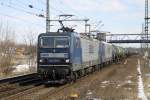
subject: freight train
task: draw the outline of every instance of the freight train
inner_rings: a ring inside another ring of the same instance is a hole
[[[37,70],[41,79],[46,80],[50,83],[59,83],[70,82],[74,81],[78,78],[94,71],[100,69],[105,65],[119,60],[126,56],[128,54],[128,50],[124,48],[113,45],[97,39],[85,34],[81,34],[73,31],[67,31],[59,32],[60,31],[56,32],[43,33],[39,35],[38,40],[37,61],[38,65]]]

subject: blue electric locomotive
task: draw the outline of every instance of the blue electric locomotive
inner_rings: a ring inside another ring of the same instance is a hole
[[[91,38],[86,35],[82,35],[78,33],[74,32],[56,32],[52,33],[44,33],[39,35],[38,40],[38,72],[43,79],[47,79],[55,82],[58,81],[60,82],[65,81],[75,80],[78,76],[82,76],[87,73],[94,69],[90,66],[96,66],[102,62],[101,60],[103,60],[99,57],[100,49],[99,51],[100,45],[100,44],[98,40]]]
[[[38,38],[38,49],[37,56],[38,68],[37,68],[39,75],[42,79],[47,81],[51,83],[62,83],[70,81],[74,81],[79,77],[94,71],[95,70],[100,69],[102,65],[111,63],[116,57],[118,53],[115,50],[114,45],[103,42],[93,38],[85,34],[78,33],[71,31],[58,32],[60,31],[56,32],[54,32],[44,33],[40,34]]]

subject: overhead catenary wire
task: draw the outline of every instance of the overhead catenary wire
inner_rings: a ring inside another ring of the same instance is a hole
[[[69,8],[71,12],[74,12],[71,14],[75,15],[75,16],[77,19],[83,17],[81,18],[87,19],[88,17],[84,15],[83,15],[76,10],[70,6],[69,5],[69,4],[63,2],[65,1],[60,0],[56,0],[61,6],[62,8],[66,9],[67,6],[67,11]],[[63,6],[62,7],[62,5],[63,5]],[[90,19],[91,19],[91,18],[90,17]]]
[[[37,14],[32,12],[29,12],[23,9],[21,9],[14,7],[11,5],[3,4],[5,3],[1,2],[0,5],[3,6],[11,8],[20,12],[22,12],[27,13],[27,14],[36,16],[41,18],[42,16],[42,19],[46,20],[44,19],[46,18],[45,15],[41,14]],[[7,14],[6,16],[8,17]]]
[[[22,0],[17,0],[18,2],[18,3],[27,8],[31,8],[36,10],[39,11],[43,12],[46,11],[42,8],[39,8],[32,4],[33,3],[28,3],[28,4],[21,1]]]
[[[86,19],[87,18],[89,18],[87,16],[83,15],[76,10],[71,7],[67,4],[66,3],[64,4],[63,0],[56,0],[58,1],[60,5],[66,5],[64,6],[63,7],[63,8],[67,6],[70,10],[71,8],[71,10],[74,14],[78,14],[76,15],[81,18],[82,17]],[[94,19],[90,18],[92,21],[92,23]]]
[[[43,28],[46,28],[40,24],[37,24],[34,22],[29,21],[19,17],[13,16],[6,14],[0,12],[0,15],[3,16],[13,19],[25,22],[26,23],[28,23],[39,26]]]
[[[46,11],[42,8],[39,8],[34,5],[31,3],[25,3],[19,0],[16,1],[19,1],[13,5],[16,5],[17,3],[21,4],[19,6],[22,8],[23,5],[25,9],[29,8],[32,9],[42,12],[42,13]],[[17,5],[17,6],[18,6],[19,5]]]
[[[56,8],[52,5],[50,5],[50,9],[58,12],[62,14],[66,13],[65,12],[61,10]],[[47,4],[43,2],[45,1],[39,0],[43,5],[45,5]]]
[[[18,11],[24,12],[28,14],[33,15],[39,17],[45,17],[43,16],[39,16],[42,14],[38,14],[31,12],[27,11],[23,9],[15,7],[11,5],[8,5],[2,2],[1,1],[0,5],[3,6],[11,8]]]
[[[34,6],[32,3],[29,3],[29,4],[25,3],[20,0],[17,0],[20,4],[22,4],[24,7],[27,7],[32,9],[35,9],[39,11],[45,12],[45,10],[44,9],[41,9]],[[59,14],[65,14],[65,12],[59,9],[58,9],[52,5],[50,7],[51,10],[58,12]],[[23,9],[22,8],[18,8],[20,10],[21,9],[21,10],[24,10],[25,12],[38,16],[38,17],[41,17],[41,16],[38,15],[38,14],[34,14],[35,13],[30,12]],[[40,1],[40,3],[41,3],[46,6],[46,4],[44,3],[44,1],[41,0],[37,0]],[[13,5],[14,6],[13,3],[11,2],[11,5]],[[79,16],[79,13],[76,11],[76,13],[78,13]],[[58,2],[59,0],[57,0]],[[62,1],[60,1],[61,3]],[[9,6],[8,4],[7,6]],[[16,9],[16,7],[14,7]],[[75,12],[75,11],[74,11]],[[40,14],[41,15],[41,14]],[[44,14],[43,15],[44,15]],[[43,16],[42,17],[43,17]]]
[[[76,13],[78,17],[89,18],[86,16],[81,14],[76,10],[66,4],[63,4],[65,3],[61,0],[56,0],[58,1],[60,5],[66,5],[64,6],[63,7],[63,8],[67,6],[70,10],[71,8],[71,10],[75,15]]]
[[[1,2],[1,4],[2,6],[9,7],[9,8],[12,8],[18,11],[24,12],[29,14],[35,15],[35,16],[42,17],[44,18],[45,16],[44,14],[42,14],[43,13],[46,11],[44,9],[37,8],[30,3],[30,4],[26,4],[26,3],[24,3],[21,1],[20,0],[16,0],[20,2],[20,4],[22,4],[22,6],[24,6],[24,7],[21,7],[21,5],[19,5],[17,3],[15,4],[12,2],[10,4],[6,4],[4,2]],[[35,9],[39,11],[42,11],[42,13],[41,14],[37,14],[30,11],[27,11],[26,8],[31,8],[31,9]],[[52,6],[50,6],[51,10],[54,10],[52,12],[55,11],[55,12],[59,12],[60,14],[64,14],[64,12],[62,10],[60,10]],[[17,4],[17,7],[16,7]],[[25,7],[27,7],[25,8]],[[24,8],[24,9],[23,8]]]
[[[45,14],[41,14],[43,13],[39,14],[32,11],[34,10],[30,10],[30,8],[35,10],[35,9],[39,11],[43,11],[43,12],[46,10],[41,10],[41,8],[37,7],[34,5],[32,4],[35,2],[31,1],[30,2],[30,3],[25,1],[25,2],[21,0],[15,0],[15,2],[12,2],[14,0],[10,0],[12,1],[8,3],[7,3],[4,1],[0,1],[0,5],[3,6],[8,7],[20,12],[29,14],[30,15],[31,15],[44,18],[45,21],[46,16],[45,18]],[[59,13],[60,14],[65,14],[65,12],[57,8],[59,6],[55,7],[52,5],[50,7],[51,11],[52,10]],[[46,3],[45,2],[41,0],[36,0],[39,2],[41,3],[39,4],[42,4],[46,6]],[[72,8],[71,9],[73,9],[74,12],[78,14],[76,15],[82,15],[80,14]],[[56,0],[58,1],[60,0]],[[62,2],[61,0],[60,2]],[[68,8],[70,9],[70,7]]]

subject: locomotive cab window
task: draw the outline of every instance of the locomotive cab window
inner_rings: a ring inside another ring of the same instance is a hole
[[[68,38],[64,37],[61,38],[60,36],[59,38],[55,38],[55,48],[68,48],[69,46],[69,42]]]
[[[40,47],[54,48],[68,48],[69,46],[69,38],[67,37],[41,37],[40,42]]]
[[[50,37],[41,37],[40,41],[40,45],[41,47],[45,47],[54,48],[54,38]]]

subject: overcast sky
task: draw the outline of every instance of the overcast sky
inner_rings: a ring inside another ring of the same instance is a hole
[[[144,21],[144,4],[145,0],[50,0],[50,13],[51,18],[56,18],[61,14],[71,14],[76,15],[77,18],[89,18],[92,25],[96,24],[97,22],[102,21],[103,27],[98,27],[99,30],[108,31],[112,33],[126,33],[124,34],[131,33],[140,33],[141,31],[141,26]],[[0,0],[1,5],[0,6],[0,21],[4,23],[8,23],[15,31],[19,41],[24,35],[29,34],[29,31],[34,31],[32,32],[38,33],[45,32],[45,20],[46,19],[37,17],[36,15],[41,14],[45,14],[45,1],[47,0]],[[76,31],[83,31],[83,27],[79,26],[83,23],[79,23],[78,27],[76,27]],[[33,5],[33,8],[29,8],[28,5]],[[73,25],[78,23],[72,23]],[[52,29],[53,31],[53,26]]]

